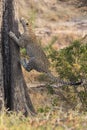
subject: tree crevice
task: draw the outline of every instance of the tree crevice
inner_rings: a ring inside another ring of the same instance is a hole
[[[9,29],[10,31],[9,24],[9,12],[8,8],[10,7],[11,3],[10,4],[9,6],[9,1],[10,0],[5,0],[4,7],[2,8],[4,8],[3,12],[3,16],[2,20],[3,18],[2,25],[2,49],[3,63],[3,72],[4,86],[5,103],[7,108],[11,109],[11,60],[10,47],[9,43],[10,41],[8,35]],[[11,2],[11,0],[10,1]]]

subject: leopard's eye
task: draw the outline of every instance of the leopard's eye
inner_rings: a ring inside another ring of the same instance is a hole
[[[26,25],[29,25],[27,21]]]

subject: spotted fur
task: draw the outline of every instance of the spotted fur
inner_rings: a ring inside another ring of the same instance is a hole
[[[26,20],[22,19],[20,21],[23,27],[24,31],[24,32],[18,39],[16,36],[13,32],[10,31],[9,34],[10,38],[12,38],[16,43],[19,47],[25,47],[27,52],[27,54],[30,58],[28,62],[27,63],[25,59],[21,61],[22,66],[28,71],[30,71],[34,69],[39,72],[43,72],[44,73],[54,82],[55,82],[68,85],[79,85],[83,82],[82,81],[74,83],[72,82],[66,82],[62,80],[57,77],[54,76],[49,69],[50,64],[48,59],[47,59],[46,55],[40,45],[38,39],[37,41],[37,37],[36,37],[34,32],[33,31],[31,26]]]

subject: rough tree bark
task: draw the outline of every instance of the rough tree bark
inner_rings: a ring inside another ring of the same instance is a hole
[[[35,113],[35,111],[32,104],[27,90],[27,86],[26,85],[23,77],[21,68],[19,60],[19,49],[17,45],[9,38],[8,34],[10,30],[14,32],[16,34],[18,34],[18,30],[17,15],[17,0],[3,0],[3,5],[4,3],[3,10],[3,17],[2,28],[3,26],[2,33],[2,40],[3,64],[4,84],[4,88],[6,107],[10,109],[11,110],[18,111],[16,112],[20,111],[27,115],[31,113]]]

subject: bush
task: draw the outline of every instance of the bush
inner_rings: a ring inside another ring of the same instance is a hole
[[[87,77],[87,44],[84,44],[86,45],[80,43],[80,41],[74,41],[70,46],[65,48],[58,51],[54,49],[53,49],[51,45],[48,46],[46,50],[48,55],[48,58],[50,58],[52,63],[56,70],[58,74],[62,79],[66,79],[72,81],[77,81],[84,78],[86,79]],[[67,86],[63,88],[66,92],[68,87],[68,91],[67,96],[69,99],[70,101],[70,98],[72,102],[72,99],[74,103],[77,98],[75,97],[79,97],[80,100],[85,109],[87,110],[87,98],[86,100],[87,94],[87,84],[85,87],[85,85],[83,86],[78,86],[76,89],[75,85],[72,90],[72,87],[68,86],[67,88]],[[71,93],[73,89],[74,94],[71,94]]]
[[[46,50],[48,55],[48,58],[50,58],[53,64],[53,65],[60,76],[61,78],[65,78],[71,80],[72,82],[72,80],[76,81],[82,78],[84,75],[87,76],[87,45],[80,45],[82,44],[78,41],[74,41],[71,45],[71,46],[65,48],[58,51],[52,48],[52,46],[48,46],[50,47]]]

